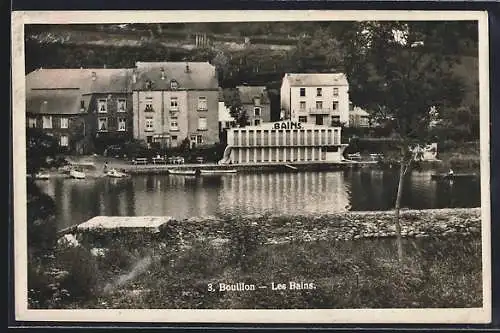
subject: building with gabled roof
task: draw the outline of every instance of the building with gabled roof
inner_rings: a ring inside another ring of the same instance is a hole
[[[342,124],[349,127],[349,88],[346,75],[342,73],[286,73],[282,79],[281,92],[281,118],[304,123],[312,123],[318,125],[336,126]]]
[[[207,62],[137,62],[132,75],[133,106],[134,122],[134,135],[136,139],[145,140],[150,146],[155,145],[161,147],[175,147],[187,138],[192,146],[201,146],[213,144],[219,142],[218,119],[218,101],[219,87],[215,67]]]
[[[271,114],[270,100],[265,86],[248,86],[237,86],[236,89],[238,90],[243,109],[244,109],[248,117],[248,124],[254,126],[259,125],[264,122],[269,122],[271,117],[270,112]]]
[[[131,79],[132,69],[93,68],[65,69],[48,69],[40,68],[26,75],[26,101],[28,120],[28,126],[41,128],[49,133],[59,135],[61,147],[67,147],[70,151],[87,152],[95,148],[95,144],[103,150],[109,144],[130,139],[132,126]],[[49,122],[53,122],[50,128]]]

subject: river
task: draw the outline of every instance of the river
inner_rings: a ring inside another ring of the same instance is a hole
[[[391,171],[369,170],[350,171],[243,174],[203,177],[189,177],[174,175],[142,175],[124,179],[103,178],[80,180],[57,178],[37,182],[43,191],[54,198],[57,210],[56,216],[60,229],[81,223],[97,215],[122,216],[164,215],[179,218],[213,215],[271,213],[298,214],[372,210],[387,210],[393,208],[397,187],[397,173]],[[432,208],[480,207],[480,179],[470,179],[451,182],[431,180],[431,172],[414,172],[406,178],[402,202],[403,207],[419,209]]]

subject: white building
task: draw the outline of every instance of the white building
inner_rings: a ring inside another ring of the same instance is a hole
[[[231,116],[229,108],[225,105],[223,93],[222,89],[219,90],[218,109],[218,116],[219,128],[219,132],[236,126],[236,120]]]
[[[341,127],[336,127],[288,121],[263,123],[258,126],[248,126],[241,128],[233,128],[228,130],[227,147],[220,164],[276,163],[291,162],[341,162],[343,158],[343,152],[348,144],[341,144]]]
[[[329,126],[337,126],[340,122],[349,127],[349,105],[348,82],[344,73],[286,73],[282,80],[281,91],[281,103],[282,117],[296,122]]]

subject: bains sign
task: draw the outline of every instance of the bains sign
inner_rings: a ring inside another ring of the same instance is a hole
[[[276,129],[300,129],[302,128],[302,124],[299,122],[292,122],[288,121],[290,122],[277,122],[273,124],[273,128]]]

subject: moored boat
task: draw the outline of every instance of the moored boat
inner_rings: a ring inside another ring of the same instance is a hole
[[[200,173],[203,175],[209,175],[226,174],[233,174],[237,172],[237,170],[235,169],[212,169],[208,170],[200,170]]]
[[[71,178],[78,179],[85,179],[86,177],[85,173],[80,171],[74,170],[70,170],[69,174]]]
[[[195,176],[196,174],[196,170],[186,169],[180,169],[176,170],[174,169],[170,169],[172,170],[168,170],[168,172],[169,174],[180,175]]]
[[[112,169],[106,172],[106,176],[113,178],[123,178],[128,177],[128,174],[121,172],[115,169]]]

